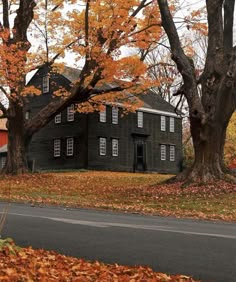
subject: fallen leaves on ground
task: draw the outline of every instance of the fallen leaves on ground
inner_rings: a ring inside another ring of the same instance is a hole
[[[236,185],[223,182],[219,182],[209,185],[194,186],[194,185],[182,188],[182,183],[168,184],[162,182],[172,177],[169,175],[149,174],[135,173],[127,173],[96,171],[89,171],[87,172],[47,173],[41,173],[18,176],[1,176],[0,181],[0,198],[7,200],[24,202],[33,204],[46,204],[61,205],[67,207],[74,207],[97,208],[116,210],[139,213],[164,215],[164,216],[187,217],[206,219],[232,221],[236,221]]]
[[[20,248],[15,246],[12,240],[4,240],[5,247],[0,248],[0,281],[7,281],[16,282],[20,281],[31,282],[41,281],[72,282],[96,282],[133,282],[137,281],[150,282],[154,282],[158,281],[165,282],[195,282],[192,278],[182,275],[169,275],[162,273],[154,272],[151,268],[140,266],[134,267],[124,266],[116,264],[112,265],[104,264],[97,261],[96,262],[92,262],[59,254],[53,251],[40,250],[35,250],[31,248]],[[15,252],[11,252],[13,248]]]

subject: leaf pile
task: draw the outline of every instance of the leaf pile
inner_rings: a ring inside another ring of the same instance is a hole
[[[187,217],[216,220],[236,221],[236,185],[223,182],[219,182],[209,185],[204,185],[198,186],[194,185],[182,188],[182,183],[168,184],[162,183],[172,176],[167,175],[132,173],[108,172],[88,171],[90,172],[42,173],[14,177],[10,176],[0,177],[0,199],[5,200],[16,201],[41,205],[59,205],[67,207],[74,207],[97,208],[139,213],[164,215],[164,216]]]
[[[7,281],[16,282],[20,281],[31,282],[35,281],[76,282],[88,282],[92,281],[111,282],[133,282],[137,281],[154,282],[158,281],[167,282],[195,282],[192,278],[182,275],[169,275],[162,273],[153,272],[151,268],[139,266],[135,267],[122,266],[117,264],[111,265],[100,263],[98,261],[94,262],[87,261],[59,254],[53,251],[40,250],[35,250],[31,248],[15,248],[15,253],[14,254],[5,246],[4,250],[0,251],[0,281]]]

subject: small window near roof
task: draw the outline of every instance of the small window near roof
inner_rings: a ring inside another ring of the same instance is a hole
[[[60,157],[61,155],[61,140],[59,139],[54,139],[54,157]]]
[[[62,117],[61,113],[60,113],[56,115],[54,120],[56,124],[61,123],[61,117]]]
[[[112,124],[118,124],[118,108],[114,107],[112,107]]]
[[[42,82],[42,93],[48,93],[49,91],[49,76],[47,75],[48,76],[44,76]]]
[[[104,122],[105,124],[106,120],[106,108],[105,106],[104,110],[99,112],[99,120],[100,122]]]
[[[175,146],[174,145],[170,145],[170,161],[175,161]]]
[[[74,139],[73,137],[69,137],[68,139],[67,137],[67,150],[66,152],[67,156],[73,156],[74,152]]]
[[[165,161],[166,159],[166,145],[161,145],[160,148],[160,157],[162,161]]]
[[[74,121],[74,104],[72,104],[68,107],[67,108],[67,121]]]
[[[139,128],[143,128],[143,112],[139,112],[138,110],[137,115],[137,125]]]
[[[161,116],[161,131],[166,131],[166,117],[165,116]]]
[[[106,155],[106,138],[102,137],[100,137],[99,140],[99,155],[103,156]]]
[[[175,119],[172,117],[170,117],[169,122],[170,122],[169,126],[170,132],[175,132]]]
[[[112,139],[112,156],[118,156],[118,139]]]

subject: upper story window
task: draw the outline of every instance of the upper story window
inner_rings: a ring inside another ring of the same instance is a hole
[[[28,120],[30,119],[30,111],[26,111],[25,114],[25,119]]]
[[[118,139],[112,139],[112,156],[118,156]]]
[[[160,148],[160,157],[162,161],[165,161],[166,159],[166,145],[161,145]]]
[[[175,132],[175,119],[172,117],[170,117],[169,122],[169,128],[170,132]]]
[[[59,139],[54,139],[54,157],[60,157],[61,155],[61,140]]]
[[[174,145],[170,145],[170,161],[175,161],[175,146]]]
[[[138,111],[137,114],[137,125],[139,128],[143,128],[143,112]]]
[[[75,114],[74,104],[72,104],[68,107],[67,108],[67,121],[74,121],[74,112]]]
[[[48,93],[49,91],[49,76],[47,75],[48,76],[44,76],[42,82],[42,93]]]
[[[166,117],[165,116],[161,116],[161,131],[166,131]]]
[[[55,123],[61,123],[62,114],[60,113],[56,115],[54,119]]]
[[[99,121],[102,122],[106,122],[106,106],[104,110],[99,112]]]
[[[106,155],[106,138],[102,137],[100,137],[99,140],[99,155],[103,156]]]
[[[112,107],[112,124],[118,124],[118,108],[114,107]]]
[[[73,156],[74,152],[74,139],[73,137],[69,137],[68,139],[67,137],[67,141],[66,154],[68,156]]]

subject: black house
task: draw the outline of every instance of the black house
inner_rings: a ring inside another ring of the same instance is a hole
[[[182,119],[174,112],[174,107],[165,101],[156,94],[150,91],[148,94],[140,95],[139,99],[143,100],[143,106],[134,113],[130,113],[122,117],[121,112],[121,108],[107,105],[105,110],[101,112],[95,112],[86,114],[75,112],[73,104],[54,118],[49,124],[34,135],[28,153],[28,158],[36,170],[92,169],[97,170],[126,171],[132,172],[143,171],[166,173],[176,173],[181,170],[182,154]],[[42,69],[38,70],[28,83],[42,89],[42,95],[28,99],[26,115],[31,117],[52,99],[52,85],[56,84],[65,87],[69,87],[72,81],[78,77],[78,72],[70,68],[66,68],[62,74],[50,74],[50,79],[46,70]]]

